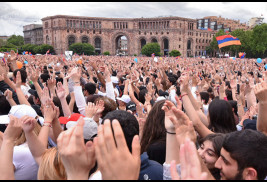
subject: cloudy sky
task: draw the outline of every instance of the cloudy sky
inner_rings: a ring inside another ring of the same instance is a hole
[[[47,16],[60,15],[68,15],[81,16],[96,17],[119,18],[134,18],[147,17],[170,16],[176,16],[195,19],[198,18],[202,18],[206,16],[218,16],[220,15],[225,18],[240,20],[241,23],[247,23],[251,17],[258,17],[263,15],[264,19],[264,22],[267,22],[267,2],[0,2],[0,35],[10,35],[14,34],[19,35],[23,35],[23,26],[29,24],[36,23],[40,24],[42,23],[41,19]]]

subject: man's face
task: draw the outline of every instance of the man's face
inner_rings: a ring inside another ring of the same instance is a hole
[[[215,168],[218,168],[220,171],[221,180],[242,180],[243,178],[243,174],[242,176],[243,171],[238,171],[238,164],[236,160],[232,159],[229,152],[227,152],[223,147],[221,150],[221,155],[215,164]]]

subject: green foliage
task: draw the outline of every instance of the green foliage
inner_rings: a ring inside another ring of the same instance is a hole
[[[95,50],[94,46],[90,45],[92,44],[86,43],[73,43],[75,44],[71,44],[69,47],[69,50],[72,51],[77,54],[80,55],[84,54],[85,55],[94,55]]]
[[[111,52],[107,51],[102,54],[106,55],[110,55],[110,53]]]
[[[19,54],[22,54],[23,51],[27,51],[33,53],[31,54],[36,54],[34,50],[36,46],[37,48],[37,45],[30,44],[26,44],[22,46],[21,47],[19,50]]]
[[[161,55],[160,52],[160,45],[157,43],[149,43],[145,45],[144,45],[141,52],[142,52],[143,55],[150,56],[154,53],[155,53],[155,56],[159,56]]]
[[[249,58],[259,58],[257,57],[263,58],[267,56],[267,24],[261,24],[263,25],[259,25],[255,26],[252,30],[243,31],[245,30],[238,29],[229,33],[231,35],[240,39],[241,45],[234,45],[228,46],[221,48],[221,52],[230,52],[231,55],[234,55],[238,57],[238,53],[241,52],[246,52],[246,57]],[[211,42],[209,47],[206,48],[208,54],[208,52],[210,52],[214,51],[218,52],[219,50],[217,42],[216,37],[223,35],[226,35],[223,30],[220,30],[220,31],[216,33]]]
[[[40,51],[35,53],[37,54],[46,54],[46,53],[49,49],[49,54],[54,54],[55,52],[53,46],[47,44],[43,44],[37,47],[40,47],[38,48],[39,50],[37,51]]]
[[[19,36],[13,35],[7,40],[7,42],[12,44],[16,46],[20,46],[24,45],[24,40],[23,36],[17,35]]]
[[[132,55],[135,56],[137,56],[137,54]]]
[[[181,53],[177,50],[173,49],[175,50],[172,50],[169,54],[169,56],[174,57],[181,56]]]
[[[9,51],[14,50],[16,53],[17,49],[15,48],[10,48],[2,47],[1,49],[0,47],[0,52],[11,52]]]

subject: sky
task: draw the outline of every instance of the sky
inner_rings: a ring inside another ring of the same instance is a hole
[[[242,23],[248,23],[249,19],[253,17],[260,17],[262,14],[264,18],[263,22],[266,22],[267,18],[267,2],[0,2],[0,36],[6,35],[9,36],[14,34],[23,36],[23,26],[30,24],[42,24],[41,19],[48,16],[61,15],[86,16],[91,17],[122,18],[140,18],[142,17],[147,18],[163,16],[175,16],[195,19],[207,16],[221,16],[224,18],[238,20]]]

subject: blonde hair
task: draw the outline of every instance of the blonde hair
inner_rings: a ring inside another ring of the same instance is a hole
[[[20,145],[26,142],[26,139],[24,131],[22,129],[22,132],[20,136],[21,137],[18,137],[15,143],[15,147],[16,146]],[[37,123],[35,126],[34,130],[33,130],[36,135],[38,136],[40,132],[41,128],[41,126]]]
[[[64,166],[62,162],[59,154],[57,148],[53,147],[54,148],[47,149],[45,153],[43,154],[41,162],[39,166],[38,175],[38,180],[67,180],[67,174],[66,174]]]

